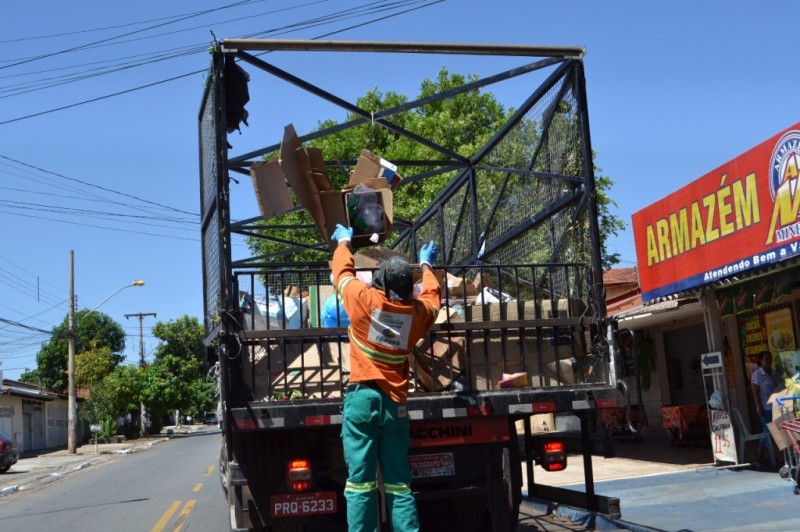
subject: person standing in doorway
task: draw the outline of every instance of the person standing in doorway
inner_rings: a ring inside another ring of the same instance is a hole
[[[752,373],[751,380],[751,388],[758,415],[760,419],[763,435],[760,441],[758,452],[758,456],[759,460],[766,458],[768,446],[772,444],[767,425],[772,419],[771,404],[768,402],[771,395],[775,392],[780,380],[777,374],[772,368],[772,354],[768,351],[762,351],[759,355],[759,367]]]
[[[439,252],[432,240],[420,248],[419,259],[422,269],[422,290],[416,299],[412,298],[413,284],[410,264],[399,257],[393,257],[383,262],[373,278],[373,287],[357,279],[350,244],[353,228],[338,225],[331,238],[338,243],[333,256],[332,270],[336,288],[349,318],[350,360],[351,372],[343,409],[342,440],[348,475],[344,491],[347,507],[347,519],[350,532],[374,532],[378,527],[377,470],[380,466],[386,500],[394,531],[414,532],[419,530],[419,520],[414,497],[410,487],[411,475],[407,460],[410,443],[410,424],[406,409],[409,373],[409,355],[415,345],[431,328],[439,311],[441,288],[431,269]]]

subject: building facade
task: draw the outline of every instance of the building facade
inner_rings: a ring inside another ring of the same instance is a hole
[[[52,392],[31,384],[3,378],[0,396],[0,430],[14,437],[22,452],[67,445],[68,413],[68,395]],[[78,425],[78,438],[81,432]]]

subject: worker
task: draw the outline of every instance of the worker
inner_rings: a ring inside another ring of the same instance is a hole
[[[353,229],[339,224],[331,238],[337,242],[333,257],[332,269],[337,289],[351,322],[349,327],[351,372],[343,409],[342,440],[348,475],[344,491],[350,532],[373,532],[378,528],[377,467],[380,466],[387,506],[394,531],[419,531],[419,521],[415,500],[410,488],[411,474],[407,459],[410,442],[410,424],[406,408],[409,373],[409,356],[418,340],[428,333],[439,311],[441,289],[431,268],[439,252],[433,240],[422,246],[419,255],[422,272],[422,290],[416,299],[412,298],[413,284],[410,264],[399,257],[392,257],[381,264],[370,286],[357,278],[350,246]]]

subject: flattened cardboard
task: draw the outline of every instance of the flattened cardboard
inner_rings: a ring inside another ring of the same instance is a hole
[[[311,174],[313,181],[319,191],[333,190],[324,160],[321,149],[314,147],[308,147],[306,151],[310,162]]]
[[[307,149],[303,147],[292,125],[285,126],[281,147],[279,163],[287,181],[296,195],[299,202],[308,212],[325,241],[333,248],[337,245],[331,238],[337,224],[351,226],[345,204],[345,195],[359,183],[363,183],[377,191],[385,213],[385,231],[379,234],[378,243],[385,241],[391,232],[393,217],[392,195],[387,178],[362,172],[356,178],[352,178],[343,191],[333,191],[321,151],[312,147]],[[362,235],[351,238],[351,247],[354,249],[376,245],[370,239],[370,235]]]
[[[341,390],[347,379],[350,371],[349,356],[349,342],[324,342],[304,344],[302,351],[299,345],[287,343],[283,345],[272,343],[268,349],[263,345],[256,347],[253,354],[254,366],[249,354],[243,358],[243,369],[245,373],[245,382],[255,382],[255,388],[251,390],[254,400],[265,400],[291,397],[308,399],[341,397]]]
[[[321,205],[319,188],[312,174],[312,165],[310,157],[299,141],[293,126],[289,123],[284,130],[284,135],[281,143],[279,164],[289,184],[296,195],[300,203],[308,212],[321,234],[326,235],[324,212]]]
[[[382,178],[386,180],[389,188],[394,189],[403,178],[397,172],[397,166],[375,154],[363,148],[351,177],[351,182],[363,181],[372,178]]]
[[[410,263],[411,259],[408,255],[391,249],[380,246],[376,246],[376,247],[365,249],[354,255],[355,268],[378,268],[382,262],[392,257],[399,257]]]
[[[265,221],[288,211],[294,206],[284,179],[284,174],[277,159],[272,160],[252,163],[250,171],[255,194],[261,215]]]

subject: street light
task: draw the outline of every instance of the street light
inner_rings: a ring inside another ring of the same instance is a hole
[[[76,406],[75,363],[76,340],[75,335],[75,306],[74,283],[74,251],[70,250],[70,276],[69,291],[70,302],[68,318],[68,448],[67,450],[68,454],[76,454],[76,426],[77,410]],[[141,280],[135,280],[130,284],[124,285],[109,296],[83,316],[84,318],[99,308],[99,307],[124,289],[135,286],[143,286],[145,283]]]

